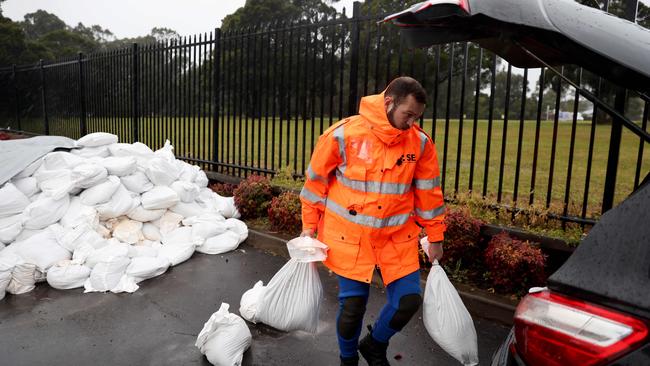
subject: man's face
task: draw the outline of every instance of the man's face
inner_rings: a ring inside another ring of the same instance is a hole
[[[385,104],[387,117],[392,126],[401,130],[407,130],[412,127],[415,122],[421,117],[425,109],[425,104],[419,103],[412,95],[408,95],[399,105],[395,105],[393,98],[389,96],[385,97]]]

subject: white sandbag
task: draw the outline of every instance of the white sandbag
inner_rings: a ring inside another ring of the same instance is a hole
[[[126,269],[130,263],[130,258],[118,256],[116,257],[109,257],[98,263],[93,268],[89,277],[84,283],[85,293],[90,292],[102,292],[111,291],[118,287]]]
[[[139,165],[155,157],[154,153],[147,145],[137,142],[132,144],[124,143],[115,143],[108,146],[111,155],[119,157],[131,156],[136,158]]]
[[[118,136],[109,133],[103,132],[96,132],[94,133],[88,134],[84,136],[77,140],[77,145],[85,147],[94,147],[108,145],[113,144],[118,142]]]
[[[31,202],[27,196],[17,188],[14,184],[10,183],[6,183],[0,190],[0,217],[12,216],[23,212],[23,211]]]
[[[120,178],[113,176],[108,176],[106,180],[100,183],[81,192],[80,196],[81,202],[85,205],[92,206],[104,203],[110,200],[120,186]]]
[[[250,347],[252,340],[252,336],[246,324],[243,319],[235,314],[229,313],[229,305],[226,303],[222,303],[220,309],[211,316],[209,320],[205,323],[197,338],[195,345],[206,357],[211,364],[219,366],[237,366],[241,365],[244,352]]]
[[[207,239],[201,244],[196,247],[196,251],[206,254],[220,254],[228,252],[233,250],[237,248],[240,243],[240,235],[232,231],[227,231],[220,234],[211,237]]]
[[[0,262],[3,268],[11,268],[11,275],[10,280],[6,287],[6,292],[16,295],[26,293],[34,289],[36,281],[35,277],[36,273],[36,265],[27,263],[18,255],[14,251],[9,249],[13,245],[0,252]]]
[[[125,274],[133,278],[134,282],[137,283],[160,275],[166,271],[170,265],[170,263],[166,258],[152,257],[136,257],[132,258],[131,262],[127,268]]]
[[[176,160],[176,163],[181,173],[180,174],[178,180],[193,183],[196,178],[197,173],[201,170],[199,167],[185,162],[180,160]]]
[[[108,157],[103,159],[101,163],[107,170],[109,174],[120,177],[127,176],[135,173],[137,167],[135,158],[131,156],[126,156],[122,157]]]
[[[102,158],[107,157],[111,154],[107,146],[98,146],[94,147],[84,147],[80,149],[74,149],[70,151],[73,155],[76,155],[85,158]]]
[[[170,186],[173,182],[177,180],[180,175],[180,172],[173,160],[169,160],[161,157],[157,157],[150,160],[146,168],[145,173],[149,179],[154,185],[161,186]]]
[[[108,172],[102,165],[95,163],[90,163],[86,162],[78,165],[73,168],[70,176],[73,183],[75,187],[82,188],[89,188],[94,186],[106,180],[108,176]]]
[[[58,200],[71,193],[75,189],[75,185],[71,177],[72,174],[70,170],[66,169],[61,169],[59,170],[51,170],[35,176],[38,182],[38,187],[45,195],[57,200]]]
[[[54,233],[50,230],[44,230],[40,233],[35,235],[24,241],[16,242],[12,245],[16,254],[22,258],[27,263],[36,265],[39,271],[46,273],[49,268],[57,262],[71,258],[72,253],[59,245]]]
[[[184,226],[192,226],[192,240],[197,245],[203,244],[207,239],[226,232],[228,228],[225,223],[225,219],[221,215],[215,214],[203,214],[198,216],[193,216],[182,221]]]
[[[29,229],[23,228],[19,235],[15,238],[14,242],[17,242],[26,240],[37,234],[41,233],[44,229]]]
[[[129,244],[122,243],[114,239],[109,240],[109,244],[93,251],[85,260],[84,264],[90,268],[94,268],[97,264],[103,261],[107,261],[111,258],[118,257],[128,257],[129,248]]]
[[[180,222],[183,220],[183,216],[173,212],[168,211],[158,220],[151,222],[158,227],[161,235],[164,235],[174,230],[180,226]]]
[[[159,257],[165,258],[174,266],[179,264],[185,261],[191,257],[195,249],[195,245],[192,241],[191,234],[191,227],[180,227],[163,236],[162,242],[163,244],[159,252]]]
[[[85,243],[80,243],[75,249],[72,256],[72,260],[76,263],[84,264],[86,260],[90,255],[94,253],[97,248],[94,248],[91,244]]]
[[[221,202],[220,206],[222,207],[221,211],[220,211],[223,216],[227,218],[233,218],[238,219],[242,216],[241,215],[236,206],[234,201],[234,197],[221,197]]]
[[[234,218],[230,218],[226,219],[225,224],[228,228],[230,230],[235,232],[239,235],[240,239],[239,241],[240,243],[247,239],[248,235],[248,228],[246,224],[242,221],[238,219]]]
[[[179,181],[172,182],[171,187],[177,194],[181,202],[188,203],[194,202],[197,197],[198,197],[199,193],[199,189],[197,185],[191,182]]]
[[[43,158],[39,158],[33,162],[24,169],[19,173],[13,177],[15,179],[19,179],[29,177],[33,175],[41,166],[43,162]]]
[[[137,197],[133,197],[129,191],[120,184],[110,200],[102,204],[95,206],[100,216],[100,219],[105,219],[114,218],[125,215],[140,204],[140,199]]]
[[[79,165],[83,163],[85,159],[67,152],[63,151],[57,151],[46,154],[43,158],[43,163],[39,170],[54,170],[65,169],[70,170]]]
[[[173,147],[168,139],[166,139],[163,147],[159,149],[154,152],[155,156],[158,157],[163,158],[170,161],[174,161],[175,160],[175,156],[173,152]]]
[[[59,245],[69,251],[73,252],[82,244],[86,244],[91,246],[96,249],[100,248],[107,245],[107,240],[103,237],[88,224],[83,224],[75,227],[62,227],[62,229],[56,233],[56,239]]]
[[[97,226],[99,222],[99,216],[97,210],[91,205],[84,204],[80,196],[73,196],[70,200],[70,204],[67,211],[60,220],[60,224],[65,227],[73,228],[82,225],[87,225],[93,228]]]
[[[18,214],[16,215],[0,218],[0,243],[9,244],[13,242],[19,235],[23,229],[23,214]]]
[[[209,181],[205,172],[201,170],[199,170],[196,175],[194,182],[200,188],[204,188],[208,186]]]
[[[158,227],[152,223],[144,223],[142,228],[142,232],[145,239],[152,241],[159,241],[163,238]]]
[[[267,285],[258,305],[257,320],[282,331],[304,330],[312,333],[316,332],[318,322],[320,305],[322,301],[323,291],[315,262],[305,263],[299,262],[295,259],[290,259],[273,277]]]
[[[31,197],[37,193],[40,192],[40,188],[38,186],[38,181],[33,177],[26,177],[24,178],[16,179],[12,179],[11,183],[20,191],[27,197]]]
[[[258,281],[254,286],[254,287],[246,291],[242,296],[240,302],[240,306],[239,311],[241,316],[248,321],[253,323],[257,323],[257,318],[258,306],[261,299],[264,293],[265,289],[262,281]]]
[[[170,262],[171,266],[175,266],[189,259],[195,251],[195,247],[193,243],[183,243],[178,245],[164,245],[160,248],[159,252],[158,257],[163,258]]]
[[[147,177],[143,171],[137,171],[130,175],[119,177],[122,183],[129,191],[140,194],[147,191],[151,190],[154,186]]]
[[[162,216],[166,211],[166,209],[146,210],[141,204],[136,207],[126,215],[131,219],[136,221],[145,222],[154,221],[162,217]]]
[[[57,263],[50,268],[47,272],[47,282],[51,287],[62,290],[83,287],[84,283],[89,277],[91,272],[90,268],[82,264],[77,264],[69,260],[65,260]]]
[[[37,200],[29,204],[24,211],[24,227],[27,229],[32,229],[36,230],[44,228],[60,220],[64,216],[68,209],[70,202],[70,197],[66,194],[61,199],[57,200],[47,196],[43,195]]]
[[[423,303],[423,319],[425,327],[434,341],[450,355],[464,365],[478,365],[479,361],[478,355],[477,336],[473,321],[456,290],[441,267],[435,259],[427,278]],[[429,240],[425,237],[421,241],[424,252],[428,253]]]
[[[182,216],[186,218],[203,214],[205,211],[199,204],[195,202],[187,203],[179,202],[173,206],[169,207],[169,210]]]
[[[21,261],[17,256],[13,255],[0,255],[0,301],[5,297],[5,293],[8,286],[11,281],[12,277],[12,272],[17,262]]]
[[[146,209],[166,209],[171,207],[175,205],[179,202],[179,198],[177,194],[170,187],[162,186],[155,186],[154,188],[142,194],[142,206]]]
[[[153,242],[154,244],[149,245],[145,244],[141,244],[133,245],[129,246],[128,256],[129,258],[144,257],[156,257],[158,256],[161,245],[159,242]],[[150,241],[144,241],[145,243]]]
[[[113,237],[124,243],[130,244],[134,244],[143,238],[142,233],[142,222],[126,219],[122,219],[113,229]]]

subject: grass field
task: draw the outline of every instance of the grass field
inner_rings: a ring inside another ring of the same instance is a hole
[[[219,120],[218,161],[277,170],[288,165],[300,172],[304,171],[315,140],[322,130],[329,126],[329,120],[314,119],[313,130],[310,119],[305,122],[301,119],[281,122],[276,118],[274,130],[272,119],[244,119],[230,117]],[[549,184],[552,184],[550,211],[561,214],[563,210],[569,163],[572,123],[563,121],[558,124],[553,173],[551,182],[551,166],[553,121],[542,121],[539,133],[539,144],[534,190],[531,183],[533,168],[535,140],[535,121],[524,121],[518,179],[517,206],[526,207],[532,192],[537,207],[546,205]],[[469,176],[473,170],[472,192],[483,194],[489,123],[484,120],[477,121],[474,164],[471,164],[473,121],[464,121],[461,134],[459,120],[449,121],[446,160],[444,151],[445,139],[445,121],[439,119],[436,124],[435,137],[440,165],[445,170],[444,189],[447,196],[470,191]],[[212,140],[212,118],[140,118],[139,140],[155,149],[162,146],[167,137],[174,146],[176,155],[212,161],[214,144]],[[486,189],[486,196],[492,200],[498,199],[500,175],[501,179],[501,202],[511,204],[514,199],[514,187],[517,176],[517,156],[520,121],[508,121],[503,166],[501,170],[502,139],[504,132],[504,120],[492,122]],[[585,187],[591,127],[590,120],[576,124],[568,210],[569,214],[580,216]],[[595,134],[587,211],[587,217],[598,217],[601,209],[611,129],[610,125],[597,125]],[[624,129],[618,169],[615,202],[619,202],[633,190],[640,138]],[[124,142],[131,141],[131,120],[122,118],[100,119],[90,118],[87,125],[88,132],[103,131],[117,133]],[[78,121],[66,119],[55,119],[50,121],[50,133],[69,136],[75,138],[79,137]],[[650,152],[646,146],[642,160],[641,180],[650,169]],[[24,130],[42,132],[41,121],[21,124]],[[429,134],[433,131],[431,119],[424,121],[423,127]],[[459,137],[463,137],[460,153],[458,147]],[[236,170],[227,168],[226,173],[237,174]]]

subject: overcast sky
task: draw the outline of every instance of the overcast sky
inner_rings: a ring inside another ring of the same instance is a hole
[[[208,32],[219,26],[224,17],[244,5],[245,0],[128,0],[7,0],[2,5],[3,15],[15,21],[22,21],[25,14],[34,12],[39,9],[55,14],[67,24],[73,26],[81,22],[86,26],[98,24],[103,28],[108,29],[118,38],[132,37],[148,35],[153,27],[164,27],[174,29],[181,35],[191,35]],[[338,10],[345,6],[347,15],[351,15],[351,5],[354,0],[342,0],[334,5]]]

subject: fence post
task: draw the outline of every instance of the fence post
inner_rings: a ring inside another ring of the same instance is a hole
[[[21,126],[20,117],[19,97],[18,86],[16,79],[17,79],[16,66],[14,63],[12,66],[12,81],[14,85],[15,103],[15,117],[18,129],[18,130],[22,130]]]
[[[133,42],[132,49],[132,104],[131,108],[132,114],[132,142],[137,142],[139,139],[139,90],[138,86],[139,82],[138,65],[138,44]]]
[[[213,54],[213,80],[214,98],[212,102],[213,104],[213,119],[212,123],[213,133],[213,154],[212,158],[213,162],[218,162],[218,142],[219,134],[218,130],[219,124],[220,107],[219,102],[219,94],[221,91],[221,85],[219,85],[219,77],[221,72],[220,67],[221,51],[220,53],[221,33],[221,28],[215,28],[215,37],[214,44],[215,50]],[[218,166],[213,165],[212,170],[217,171]]]
[[[43,61],[41,58],[39,61],[40,74],[41,88],[41,98],[43,114],[44,122],[45,135],[49,135],[49,121],[47,112],[46,93],[46,87],[44,73]]]
[[[359,26],[360,22],[360,2],[356,1],[353,4],[353,17],[351,33],[351,51],[349,82],[349,92],[348,111],[348,115],[352,115],[357,114],[358,82],[359,47],[360,37],[360,30]]]
[[[86,108],[84,80],[84,71],[82,59],[83,59],[83,53],[79,51],[78,55],[79,75],[79,98],[81,111],[80,116],[80,130],[81,136],[87,135],[86,114]]]
[[[617,173],[620,153],[620,147],[622,135],[622,123],[618,118],[613,117],[608,158],[602,207],[602,213],[604,213],[613,207],[616,184]],[[626,99],[627,99],[627,90],[618,87],[615,96],[614,106],[616,111],[624,115]],[[638,4],[638,0],[630,0],[626,2],[624,18],[632,22],[636,22],[636,16]]]

